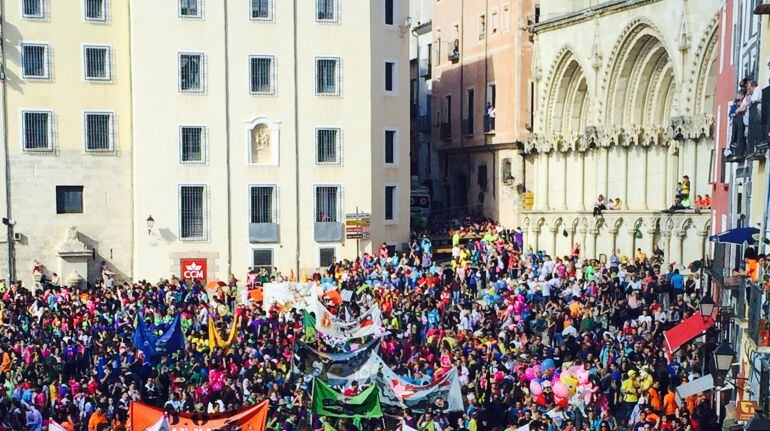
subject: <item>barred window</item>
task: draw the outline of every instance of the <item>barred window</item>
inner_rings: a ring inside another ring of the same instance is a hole
[[[332,128],[316,129],[316,162],[319,164],[340,164],[340,129]]]
[[[273,253],[273,249],[253,249],[253,256],[252,267],[256,269],[265,268],[269,270],[274,266]]]
[[[85,16],[86,20],[99,21],[106,21],[106,9],[105,4],[107,0],[85,0]]]
[[[395,4],[394,4],[396,0],[385,0],[385,25],[394,25],[395,21]]]
[[[338,0],[316,0],[316,17],[318,21],[331,21],[333,22],[338,21]]]
[[[32,44],[24,43],[22,46],[22,73],[24,78],[28,78],[45,79],[49,78],[48,69],[48,46],[44,44]]]
[[[207,239],[206,224],[206,187],[201,185],[184,185],[180,187],[179,199],[180,223],[180,238],[183,240],[195,240],[202,241]]]
[[[51,119],[52,115],[51,112],[40,112],[28,111],[22,113],[23,147],[26,150],[48,150],[52,149]]]
[[[316,60],[316,93],[322,95],[337,95],[340,93],[339,64],[339,58],[320,58]]]
[[[277,191],[275,186],[250,186],[250,223],[277,223],[278,218],[277,211]]]
[[[395,220],[395,216],[396,210],[395,211],[396,199],[396,186],[385,186],[385,220],[390,221]]]
[[[396,160],[396,156],[397,146],[396,140],[397,132],[394,130],[385,130],[385,164],[395,164]]]
[[[105,46],[96,47],[94,46],[88,46],[84,48],[84,52],[85,78],[88,80],[110,80],[110,48]]]
[[[340,219],[339,209],[340,210],[340,186],[317,186],[315,189],[315,222],[338,222]]]
[[[113,138],[112,113],[85,113],[85,146],[87,151],[111,151],[113,148]]]
[[[28,18],[45,18],[44,0],[22,0],[22,13],[23,17]]]
[[[259,20],[268,21],[272,20],[272,0],[251,0],[251,18],[255,20]]]
[[[269,56],[252,56],[250,59],[250,91],[254,94],[274,94],[274,74],[273,57]]]
[[[62,214],[83,213],[83,186],[56,186],[56,210],[57,214]]]
[[[203,64],[203,54],[195,53],[188,53],[186,54],[180,54],[179,61],[179,87],[181,92],[202,92],[203,90],[202,70]]]
[[[200,0],[179,0],[179,15],[183,17],[187,17],[194,18],[201,16]]]
[[[181,163],[204,163],[204,128],[200,126],[182,126],[180,129],[180,158]]]

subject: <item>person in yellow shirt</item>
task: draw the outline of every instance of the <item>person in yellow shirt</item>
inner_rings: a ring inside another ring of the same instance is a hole
[[[636,377],[637,373],[633,369],[627,372],[627,378],[621,382],[621,391],[623,404],[620,413],[620,419],[625,423],[628,419],[638,401],[640,388]]]

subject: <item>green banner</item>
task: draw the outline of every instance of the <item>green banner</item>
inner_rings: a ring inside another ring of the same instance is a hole
[[[318,379],[314,379],[314,387],[312,401],[312,412],[322,416],[359,419],[370,418],[379,418],[383,415],[380,404],[378,388],[374,384],[359,394],[352,397],[347,397],[337,392],[325,383]]]

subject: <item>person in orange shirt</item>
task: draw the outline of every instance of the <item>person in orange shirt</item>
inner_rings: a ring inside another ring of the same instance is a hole
[[[660,385],[658,381],[654,381],[652,385],[648,390],[647,397],[652,410],[657,413],[661,412],[662,405],[660,395],[658,391]]]
[[[102,412],[101,407],[97,406],[94,412],[91,416],[88,422],[88,431],[98,431],[99,425],[107,422],[107,418]]]
[[[676,401],[675,389],[674,389],[673,385],[669,385],[667,394],[663,397],[663,409],[665,415],[675,415],[678,407]]]

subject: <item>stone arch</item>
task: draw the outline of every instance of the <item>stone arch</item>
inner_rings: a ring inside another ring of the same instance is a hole
[[[278,123],[262,116],[246,123],[246,138],[247,160],[249,164],[260,165],[278,165],[279,151],[280,146],[279,137],[279,127]]]
[[[548,133],[554,133],[564,135],[569,135],[573,132],[582,132],[590,120],[590,106],[589,87],[584,68],[571,47],[565,45],[558,54],[551,68],[547,82],[543,116],[545,123],[544,130]]]
[[[691,85],[693,97],[693,114],[697,115],[701,114],[712,115],[715,101],[716,83],[716,70],[718,57],[717,46],[717,38],[719,18],[716,14],[709,23],[700,40],[697,47],[697,53],[694,58],[693,64],[691,68]]]
[[[673,108],[672,101],[675,95],[677,76],[670,50],[662,37],[662,33],[654,23],[646,18],[639,18],[632,21],[627,25],[614,45],[602,82],[602,89],[606,89],[603,103],[600,109],[604,123],[622,126],[631,123],[644,126],[665,124]]]

